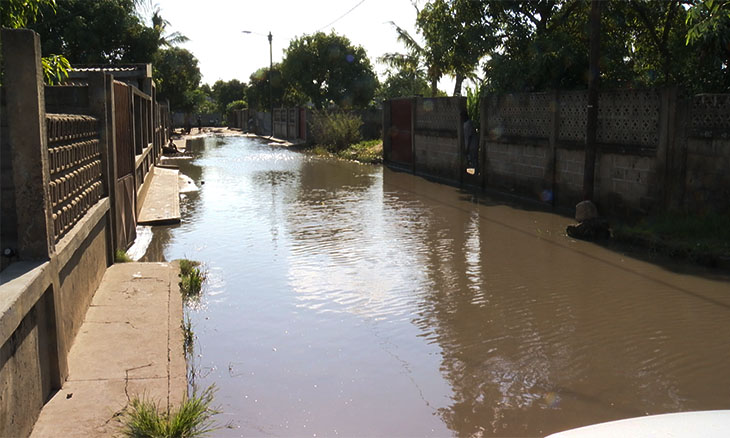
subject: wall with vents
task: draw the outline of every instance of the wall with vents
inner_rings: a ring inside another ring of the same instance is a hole
[[[605,90],[599,94],[598,110],[595,200],[607,214],[628,215],[658,210],[681,209],[724,211],[730,208],[730,129],[730,95],[703,95],[681,98],[676,89]],[[491,95],[483,98],[481,104],[481,143],[483,163],[483,185],[563,206],[573,206],[582,198],[587,100],[586,91],[555,92]]]

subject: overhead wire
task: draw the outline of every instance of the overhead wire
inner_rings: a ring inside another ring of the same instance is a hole
[[[359,2],[346,12],[333,21],[322,27],[316,30],[316,32],[318,32],[334,24],[349,14],[353,11],[363,3],[366,1],[364,0],[359,1]]]

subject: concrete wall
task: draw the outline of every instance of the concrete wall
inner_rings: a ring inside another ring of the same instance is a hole
[[[472,183],[467,177],[465,182],[463,166],[464,156],[462,144],[463,124],[466,119],[466,97],[450,97],[428,98],[416,97],[405,99],[397,99],[399,107],[410,108],[411,116],[409,125],[407,118],[394,113],[392,101],[385,101],[382,113],[383,151],[385,163],[409,170],[416,174],[425,176],[453,184]],[[400,147],[408,149],[407,141],[410,136],[411,162],[391,163],[391,158],[394,138],[398,140]]]
[[[466,113],[466,99],[462,97],[440,98],[419,98],[415,98],[414,119],[415,117],[414,147],[415,173],[434,177],[452,182],[459,182],[461,178],[461,171],[462,149],[460,141]]]
[[[114,81],[110,75],[95,71],[76,75],[75,80],[83,85],[44,88],[40,60],[40,39],[33,31],[2,29],[5,74],[0,122],[0,163],[2,174],[0,181],[0,248],[11,248],[15,255],[4,258],[0,270],[0,436],[28,436],[42,406],[68,376],[67,355],[105,270],[112,262],[116,246],[114,202],[117,164],[115,128]],[[170,119],[154,105],[140,106],[139,122],[144,131],[140,137],[146,146],[137,158],[137,168],[147,171],[158,154],[159,145],[166,139],[165,122]],[[154,84],[147,78],[140,82],[150,94],[138,95],[149,101],[155,94]],[[61,114],[46,114],[47,108]]]
[[[625,216],[669,210],[716,211],[730,210],[730,105],[730,94],[681,97],[676,89],[650,89],[646,90],[605,90],[599,96],[594,200],[606,214]],[[423,106],[429,100],[417,99],[414,114],[415,173],[457,183],[508,192],[555,205],[571,207],[582,200],[587,96],[585,91],[509,94],[485,96],[481,102],[480,177],[464,176],[463,161],[457,158],[456,147],[461,141],[447,138],[444,130],[455,123],[447,118],[461,110],[442,110],[438,99],[427,112]],[[442,136],[426,135],[430,130]]]

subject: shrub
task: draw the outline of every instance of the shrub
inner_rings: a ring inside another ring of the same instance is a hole
[[[339,151],[351,145],[360,141],[360,128],[363,124],[362,120],[359,116],[344,112],[314,111],[311,126],[312,134],[316,143],[326,146],[332,151]]]

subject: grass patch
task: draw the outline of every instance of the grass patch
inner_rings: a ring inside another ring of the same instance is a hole
[[[186,259],[180,259],[179,262],[181,276],[184,276],[189,275],[193,268],[200,266],[200,262],[190,260]]]
[[[128,256],[128,255],[125,251],[117,249],[115,252],[115,263],[125,263],[134,261]]]
[[[309,149],[309,152],[321,156],[334,157],[366,163],[375,164],[382,163],[383,159],[383,151],[382,140],[376,139],[363,141],[353,144],[346,148],[341,150],[336,150],[335,148],[322,145],[316,145]]]
[[[645,247],[656,252],[679,258],[685,258],[705,265],[716,266],[723,260],[730,260],[730,214],[717,214],[691,215],[672,213],[666,213],[645,218],[634,224],[617,224],[613,230],[613,236],[615,240]]]
[[[212,417],[221,412],[211,407],[215,390],[213,385],[199,395],[195,394],[184,401],[178,409],[169,413],[160,409],[156,402],[136,397],[131,400],[122,420],[122,432],[124,436],[135,438],[146,438],[199,437],[204,436],[218,429]]]
[[[180,281],[179,286],[184,300],[189,301],[199,299],[202,288],[202,284],[205,279],[205,273],[199,268],[200,264],[199,262],[183,259],[179,261],[180,269]]]
[[[382,163],[383,157],[383,145],[381,139],[376,139],[374,140],[368,140],[353,144],[343,150],[338,152],[337,155],[341,158],[348,159],[371,164]]]

